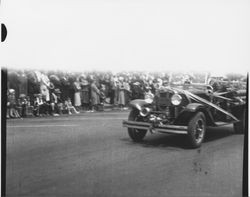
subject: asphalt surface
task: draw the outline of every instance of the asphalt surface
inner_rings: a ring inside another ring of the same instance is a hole
[[[206,136],[206,140],[200,149],[189,149],[184,136],[177,135],[157,134],[152,135],[148,133],[143,143],[133,143],[127,135],[127,130],[121,126],[122,120],[127,118],[128,112],[101,112],[99,113],[85,113],[73,116],[34,118],[7,120],[7,181],[7,196],[88,196],[115,197],[142,196],[197,197],[209,196],[224,197],[234,196],[238,197],[242,195],[243,135],[234,135],[232,125],[214,129],[209,129]]]

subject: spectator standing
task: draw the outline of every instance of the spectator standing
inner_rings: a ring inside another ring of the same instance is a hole
[[[115,104],[115,95],[116,83],[113,76],[111,76],[110,79],[110,87],[109,92],[110,100],[110,104]]]
[[[70,98],[70,90],[71,86],[70,88],[70,83],[67,76],[65,75],[66,76],[61,76],[60,80],[61,84],[61,90],[62,94],[61,95],[61,99],[64,101],[66,101],[69,96]]]
[[[80,95],[81,89],[79,78],[77,77],[75,82],[74,83],[74,105],[75,107],[79,112],[81,104],[81,99]]]
[[[49,76],[50,82],[54,84],[55,89],[61,89],[62,87],[61,81],[58,75],[54,74],[53,74]]]
[[[43,74],[44,73],[37,72],[38,78],[40,78],[40,92],[45,99],[48,105],[49,105],[50,101],[50,93],[51,89],[54,89],[54,84],[50,82],[49,77],[48,79],[47,75]]]
[[[90,110],[90,90],[89,83],[86,79],[85,76],[83,76],[80,78],[81,90],[81,101],[82,109],[86,111]]]
[[[118,88],[119,84],[119,81],[117,76],[115,76],[114,79],[114,104],[117,105],[118,103],[118,92],[119,86]]]
[[[31,105],[30,97],[28,96],[26,97],[27,101],[26,110],[26,115],[29,116],[33,116],[33,113],[34,107],[35,106]]]
[[[7,118],[20,118],[20,116],[17,110],[16,102],[15,91],[14,89],[9,89],[8,94],[9,92],[8,96],[7,105]]]
[[[71,100],[73,106],[75,106],[75,101],[74,103],[75,99],[74,97],[75,89],[74,83],[76,79],[75,78],[71,72],[67,77],[69,83],[69,87],[68,90],[69,97]]]
[[[125,88],[124,79],[123,77],[119,77],[118,88],[118,105],[122,110],[125,106]]]
[[[131,97],[131,92],[129,82],[129,78],[128,77],[124,79],[124,83],[125,95],[125,105],[126,107],[129,102]]]
[[[104,77],[103,83],[105,86],[105,92],[106,102],[110,103],[110,87],[111,89],[110,84],[110,76],[107,72]]]
[[[138,81],[135,82],[131,84],[132,94],[132,100],[137,99],[143,99],[144,97],[143,85]]]
[[[100,97],[100,102],[98,110],[101,111],[105,110],[104,109],[104,106],[106,98],[105,93],[105,85],[103,84],[101,84],[100,87],[99,91],[100,89],[99,99]]]
[[[27,81],[27,77],[24,70],[21,70],[19,74],[19,95],[23,94],[26,95],[27,95],[27,89],[28,91],[27,84],[28,86]]]
[[[63,106],[63,100],[61,98],[61,92],[59,88],[55,89],[55,92],[54,92],[56,96],[57,100],[56,105],[56,109],[59,114],[62,114]]]
[[[34,105],[34,100],[36,99],[35,96],[40,93],[40,85],[37,79],[35,72],[31,71],[27,73],[27,80],[28,96],[30,97],[31,105]]]
[[[19,99],[19,105],[21,110],[20,111],[21,117],[25,117],[28,115],[26,114],[27,108],[27,102],[26,95],[24,94],[20,94]]]
[[[51,92],[51,103],[50,101],[51,109],[51,114],[54,116],[59,116],[59,114],[62,114],[62,102],[60,98],[60,94],[61,94],[60,90],[58,88],[56,89],[55,90]]]
[[[98,106],[100,103],[100,99],[99,94],[100,96],[100,90],[97,88],[96,81],[94,78],[91,83],[91,87],[90,85],[91,91],[91,97],[92,111],[97,110],[98,110]]]

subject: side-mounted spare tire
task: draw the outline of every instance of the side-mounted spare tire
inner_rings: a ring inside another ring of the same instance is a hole
[[[240,134],[244,134],[245,130],[245,124],[246,110],[244,107],[241,111],[240,109],[237,114],[236,115],[236,116],[239,120],[239,122],[234,123],[234,129],[235,133]]]
[[[188,124],[188,138],[189,144],[191,148],[196,148],[200,147],[205,137],[206,127],[206,120],[205,116],[203,112],[198,112],[191,118]]]
[[[147,130],[142,129],[128,128],[128,133],[131,139],[136,142],[142,141],[145,136],[147,132]],[[128,120],[133,121],[140,121],[142,117],[140,117],[139,112],[137,109],[133,108],[130,113],[128,119]]]

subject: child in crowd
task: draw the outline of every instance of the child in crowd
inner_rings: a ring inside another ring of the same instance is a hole
[[[68,110],[68,114],[72,114],[72,112],[76,114],[79,114],[81,112],[78,112],[72,104],[71,100],[69,97],[65,102],[66,109]]]

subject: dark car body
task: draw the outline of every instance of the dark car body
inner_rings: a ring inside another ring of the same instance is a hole
[[[164,133],[187,134],[191,143],[191,146],[195,148],[200,146],[204,138],[206,127],[209,126],[215,127],[233,123],[237,132],[244,132],[245,113],[246,101],[245,103],[246,90],[229,90],[225,92],[213,92],[213,87],[206,84],[171,84],[167,86],[160,88],[156,93],[152,101],[150,102],[146,99],[144,100],[140,99],[134,100],[130,102],[131,112],[128,120],[123,120],[123,126],[128,128],[129,135],[134,141],[138,141],[142,140],[148,130],[152,133],[159,132]]]

